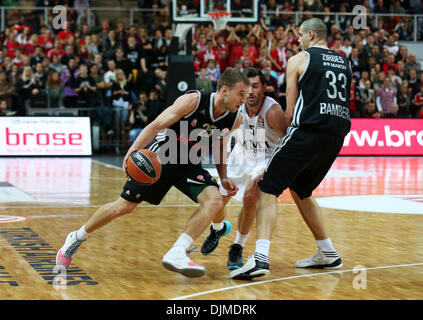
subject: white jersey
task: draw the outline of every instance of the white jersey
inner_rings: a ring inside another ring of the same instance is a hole
[[[236,140],[235,145],[228,158],[227,165],[227,176],[237,184],[239,190],[235,198],[242,201],[244,190],[249,181],[253,179],[262,173],[266,165],[278,143],[280,138],[277,132],[269,127],[266,117],[269,109],[274,105],[280,105],[272,97],[265,96],[262,107],[257,115],[250,117],[247,112],[247,108],[245,103],[240,107],[239,112],[243,117],[243,122],[233,135]],[[221,194],[226,195],[226,191],[221,187]],[[229,139],[229,147],[232,139]]]

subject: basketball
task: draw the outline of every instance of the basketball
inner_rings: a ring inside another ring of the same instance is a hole
[[[131,154],[131,155],[127,160],[127,173],[130,178],[136,182],[140,184],[145,186],[150,185],[154,183],[160,178],[161,172],[161,164],[157,155],[157,154],[150,150],[141,149]]]

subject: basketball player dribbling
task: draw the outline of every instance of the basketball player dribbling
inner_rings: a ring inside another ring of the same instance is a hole
[[[288,186],[298,208],[316,240],[318,251],[316,255],[296,262],[296,267],[307,268],[338,268],[342,266],[342,262],[327,233],[320,207],[312,196],[312,192],[320,184],[338,155],[343,145],[344,138],[351,128],[349,111],[350,89],[352,75],[350,66],[345,57],[326,47],[327,27],[319,18],[312,18],[302,23],[299,30],[299,42],[303,51],[289,59],[287,69],[287,117],[291,121],[286,134],[275,150],[266,168],[263,178],[258,184],[261,191],[256,217],[257,235],[255,254],[250,256],[243,267],[231,272],[231,277],[235,279],[249,280],[256,277],[269,275],[269,256],[270,242],[277,215],[277,198]]]
[[[233,68],[227,68],[218,79],[217,93],[201,93],[197,91],[188,92],[180,97],[143,130],[128,150],[123,162],[123,169],[126,170],[126,161],[132,153],[139,149],[144,149],[151,142],[149,149],[157,153],[161,161],[167,151],[172,154],[176,155],[176,162],[162,163],[161,175],[158,181],[149,186],[141,186],[128,179],[119,198],[99,208],[79,230],[69,233],[63,246],[57,253],[56,264],[68,269],[74,255],[79,247],[87,238],[89,234],[120,216],[130,213],[143,201],[158,205],[173,185],[194,201],[199,203],[199,207],[189,219],[185,227],[184,231],[163,258],[162,263],[165,268],[188,277],[198,277],[204,275],[206,271],[204,267],[195,263],[188,258],[187,251],[193,242],[210,224],[214,218],[223,208],[223,203],[217,182],[201,165],[201,161],[197,162],[187,155],[194,150],[194,154],[206,148],[206,154],[214,143],[220,144],[219,148],[223,148],[223,132],[229,133],[240,125],[242,117],[238,115],[238,107],[244,103],[249,86],[249,80],[242,72]],[[226,164],[222,161],[215,164],[224,189],[231,195],[237,193],[237,187],[226,175]],[[199,131],[198,140],[192,142],[190,133],[195,130]],[[176,146],[170,143],[171,132],[176,134],[177,140]],[[186,128],[186,133],[181,129]]]
[[[227,176],[238,186],[238,192],[232,197],[243,203],[239,216],[236,237],[229,249],[227,265],[228,269],[232,270],[242,267],[242,251],[255,218],[256,208],[259,197],[258,182],[261,178],[266,164],[281,137],[285,134],[288,123],[281,106],[272,98],[264,95],[266,88],[266,78],[260,70],[255,68],[247,68],[244,72],[250,81],[250,85],[246,101],[240,108],[239,112],[243,118],[243,122],[234,134],[236,142],[228,158],[227,165]],[[201,250],[203,255],[208,255],[216,249],[220,238],[226,234],[231,227],[230,221],[223,221],[226,212],[222,210],[215,218],[210,228],[210,233],[203,243]],[[223,196],[223,201],[226,206],[231,197],[222,186],[220,189]]]

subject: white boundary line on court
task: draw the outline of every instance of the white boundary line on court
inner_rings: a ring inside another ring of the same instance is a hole
[[[228,287],[195,293],[193,294],[177,297],[168,300],[182,300],[191,298],[212,293],[221,292],[246,287],[268,283],[294,279],[311,277],[325,275],[346,273],[356,271],[365,270],[369,270],[384,269],[406,267],[419,266],[423,265],[423,263],[416,263],[412,264],[405,264],[386,266],[373,267],[344,270],[333,271],[317,273],[313,273],[301,275],[285,277],[267,280],[261,281],[256,281],[244,284]]]

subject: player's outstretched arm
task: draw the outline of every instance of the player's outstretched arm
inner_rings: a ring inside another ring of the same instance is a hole
[[[173,104],[162,112],[159,116],[143,129],[129,149],[123,161],[123,168],[126,173],[126,161],[132,153],[138,150],[146,147],[149,142],[153,140],[157,133],[166,128],[167,128],[178,121],[186,115],[190,114],[196,107],[198,103],[200,98],[198,93],[194,92],[194,93],[185,94],[177,98]]]

